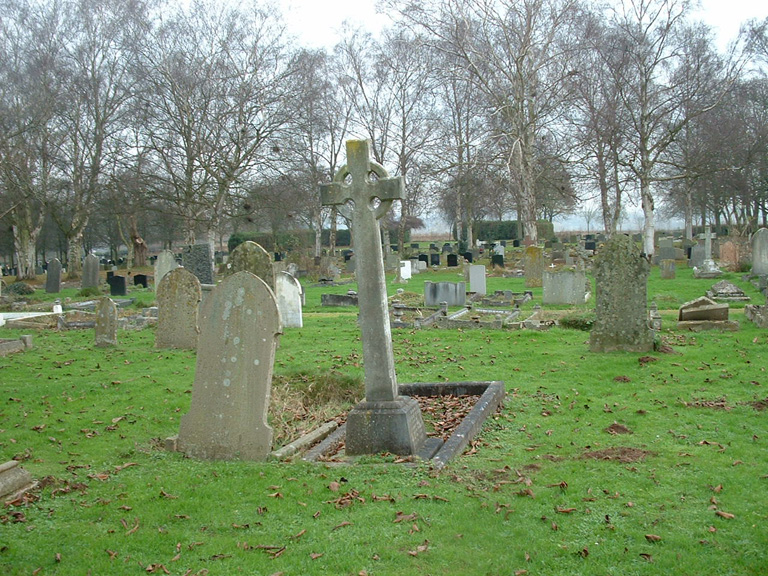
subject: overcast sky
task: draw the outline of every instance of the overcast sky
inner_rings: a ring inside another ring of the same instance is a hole
[[[335,44],[341,24],[346,19],[355,22],[364,22],[372,31],[381,28],[387,21],[387,17],[381,14],[376,14],[374,0],[279,0],[279,4],[284,12],[289,31],[300,36],[303,44],[312,47],[325,47],[330,48]],[[738,34],[740,24],[750,18],[762,19],[768,16],[768,2],[764,0],[701,0],[702,8],[693,14],[717,29],[718,45],[722,48]]]

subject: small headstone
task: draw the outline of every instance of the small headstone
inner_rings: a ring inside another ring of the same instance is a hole
[[[720,265],[729,270],[736,271],[739,267],[741,259],[739,247],[736,243],[731,240],[727,240],[720,245]]]
[[[698,245],[691,246],[690,252],[689,265],[690,268],[700,268],[703,266],[705,259],[705,246],[696,244]]]
[[[182,258],[183,266],[195,275],[200,280],[201,284],[214,284],[214,262],[213,253],[211,247],[207,242],[186,247],[183,252]]]
[[[542,274],[542,282],[543,288],[542,301],[544,305],[583,305],[586,301],[588,297],[586,273],[582,270],[575,270],[567,269],[565,270],[545,270]]]
[[[196,276],[184,268],[176,268],[165,275],[157,288],[156,297],[158,308],[158,320],[155,335],[155,347],[161,348],[196,349],[199,335],[198,320],[199,304],[202,298],[201,287],[200,283]]]
[[[276,277],[276,297],[283,327],[291,328],[299,328],[303,327],[302,309],[302,287],[299,281],[294,277],[286,272],[281,272]]]
[[[676,279],[676,263],[674,259],[663,259],[660,263],[660,275],[662,279]]]
[[[46,293],[59,293],[61,290],[61,282],[62,266],[60,261],[56,257],[52,261],[48,262],[46,280],[45,289]]]
[[[430,265],[433,266],[440,266],[440,254],[438,253],[432,253],[434,254],[430,254]]]
[[[457,254],[449,253],[447,256],[447,266],[450,267],[457,267],[458,265],[458,256]]]
[[[145,274],[135,274],[134,277],[134,286],[141,286],[145,288],[148,288],[148,276]]]
[[[464,259],[468,262],[471,263],[472,263],[474,259],[474,257],[473,252],[469,251],[468,251],[463,254]]]
[[[491,263],[493,268],[499,268],[503,269],[504,267],[504,257],[503,255],[493,254],[491,258]]]
[[[270,454],[272,443],[272,430],[267,422],[274,358],[278,336],[281,331],[279,311],[272,291],[266,283],[249,272],[241,271],[226,278],[205,301],[200,320],[200,330],[195,377],[189,412],[182,417],[175,448],[192,457],[209,460],[241,459],[246,460],[263,460]]]
[[[232,252],[230,256],[229,262],[232,272],[248,271],[260,278],[269,286],[274,290],[275,288],[275,279],[272,261],[268,252],[260,245],[251,241],[247,241],[238,245]]]
[[[586,240],[585,243],[585,250],[594,252],[595,250],[596,252],[597,245],[595,241],[593,240]]]
[[[109,280],[110,292],[110,296],[127,296],[127,278],[124,276],[113,275]]]
[[[752,237],[752,273],[755,275],[768,275],[768,229],[764,228],[760,228]]]
[[[94,288],[98,287],[100,283],[99,281],[100,263],[98,258],[95,254],[90,254],[84,259],[81,286],[82,289]]]
[[[425,306],[439,306],[442,302],[446,302],[450,306],[461,306],[465,305],[466,299],[466,286],[465,282],[436,282],[426,281],[424,285]]]
[[[544,261],[544,252],[540,247],[531,245],[525,249],[524,262],[525,284],[525,288],[542,287],[542,277],[545,264]]]
[[[627,236],[618,233],[610,239],[596,257],[594,271],[596,282],[596,319],[590,335],[590,349],[594,352],[625,351],[638,352],[647,352],[653,348],[653,335],[648,325],[647,298],[647,281],[650,269],[649,263],[640,251],[639,247]]]
[[[469,280],[470,292],[482,295],[487,295],[486,273],[486,269],[484,265],[471,265],[468,267],[469,273]]]
[[[104,297],[100,299],[96,312],[95,335],[95,346],[100,347],[112,347],[117,345],[118,310],[116,304],[109,297]]]
[[[400,261],[399,276],[399,281],[406,282],[411,279],[412,275],[412,263],[409,259],[405,261]]]

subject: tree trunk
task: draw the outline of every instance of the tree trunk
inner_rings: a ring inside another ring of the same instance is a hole
[[[692,240],[693,236],[693,201],[692,186],[686,186],[684,213],[685,239]]]
[[[74,231],[69,235],[67,237],[67,278],[70,280],[75,280],[80,278],[82,273],[82,246],[83,234],[82,229],[78,231]]]
[[[13,216],[14,222],[12,226],[15,254],[17,262],[17,281],[28,280],[34,280],[36,277],[35,270],[36,244],[37,238],[41,229],[42,216],[37,217],[37,223],[33,222],[33,216],[27,205],[17,207],[13,212]]]
[[[129,216],[131,244],[133,249],[134,266],[139,267],[145,267],[148,250],[146,243],[138,230],[138,223],[135,215]]]
[[[654,217],[654,201],[650,189],[650,183],[641,178],[641,202],[644,216],[643,235],[643,251],[647,257],[651,257],[654,253],[655,222]]]

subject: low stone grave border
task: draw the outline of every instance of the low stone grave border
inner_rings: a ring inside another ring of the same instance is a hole
[[[32,348],[33,346],[32,336],[28,335],[24,335],[16,339],[0,339],[0,357],[5,356],[12,353],[21,352]]]
[[[473,408],[445,442],[437,438],[428,438],[422,453],[418,455],[422,460],[428,461],[436,470],[442,468],[454,457],[461,454],[472,439],[477,435],[486,419],[494,413],[502,404],[506,394],[506,390],[503,381],[468,381],[464,382],[444,382],[399,384],[399,394],[412,397],[416,396],[433,397],[448,395],[461,396],[471,395],[480,397]],[[320,459],[336,452],[344,440],[346,433],[346,425],[342,425],[318,444],[307,451],[301,459],[305,461],[327,464],[344,464],[345,462],[328,462]]]

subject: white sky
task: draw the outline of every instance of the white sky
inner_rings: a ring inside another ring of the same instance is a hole
[[[346,18],[355,25],[361,23],[371,30],[379,30],[387,21],[387,16],[375,12],[375,0],[278,0],[279,4],[284,13],[289,31],[301,37],[301,44],[314,48],[323,47],[331,48],[335,45],[343,22]],[[768,17],[768,2],[764,0],[700,0],[702,8],[692,14],[695,18],[699,18],[715,28],[719,47],[723,49],[729,41],[735,38],[741,23],[750,18],[762,19]]]

